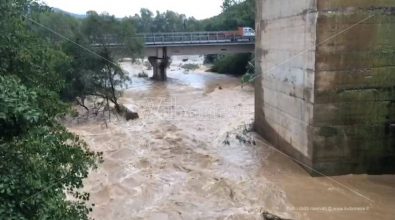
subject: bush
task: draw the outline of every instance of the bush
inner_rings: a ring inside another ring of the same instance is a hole
[[[255,80],[257,76],[255,70],[255,57],[253,57],[248,63],[247,68],[247,72],[242,76],[241,81],[243,84],[248,83],[253,83]]]
[[[251,54],[238,54],[234,55],[229,55],[221,56],[216,59],[212,68],[211,71],[215,72],[222,73],[237,75],[242,75],[246,73],[247,69],[248,62],[249,62],[251,58]]]

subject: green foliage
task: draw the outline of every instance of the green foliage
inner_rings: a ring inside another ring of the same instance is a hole
[[[246,67],[248,63],[251,58],[251,54],[236,54],[232,55],[218,56],[214,63],[213,67],[212,67],[211,71],[220,73],[224,73],[238,75],[242,75],[247,71]]]
[[[95,162],[95,155],[86,149],[86,145],[73,135],[64,130],[61,126],[37,126],[30,129],[26,134],[19,136],[8,142],[4,143],[0,143],[0,148],[2,159],[0,166],[2,179],[0,185],[0,216],[4,219],[11,219],[17,217],[17,219],[87,219],[87,215],[89,208],[85,206],[85,199],[77,198],[73,201],[66,200],[65,188],[69,190],[69,194],[72,195],[76,193],[74,189],[82,187],[82,179],[86,177],[90,167],[94,166]]]
[[[202,21],[203,26],[206,31],[214,31],[235,30],[239,27],[255,27],[255,0],[247,0],[243,1],[235,0],[224,0],[222,8],[223,8],[223,12],[219,15]]]
[[[115,63],[115,60],[111,57],[111,53],[105,47],[100,51],[100,55],[106,59],[99,63],[103,67],[100,71],[92,72],[91,80],[93,79],[92,83],[94,91],[93,95],[103,98],[110,101],[115,105],[116,109],[120,108],[119,107],[118,99],[121,95],[121,91],[118,89],[125,86],[130,79],[129,78],[119,65]]]
[[[99,46],[99,50],[109,48],[110,44],[115,43],[122,43],[126,44],[127,49],[126,54],[122,54],[127,56],[134,57],[139,56],[143,49],[143,43],[136,38],[132,37],[136,35],[136,31],[133,24],[133,20],[130,18],[124,18],[120,20],[116,18],[112,15],[106,14],[99,14],[94,11],[89,11],[86,18],[82,21],[81,32],[82,36],[85,37],[89,44],[95,44]],[[111,54],[112,58],[114,56]],[[86,46],[89,48],[89,45]]]
[[[224,0],[222,5],[223,11],[220,15],[202,21],[203,26],[206,31],[223,31],[225,30],[230,31],[235,30],[239,27],[255,27],[255,0],[247,0],[243,1],[237,0]],[[212,71],[223,73],[228,73],[240,75],[244,74],[248,68],[248,64],[250,60],[250,55],[246,54],[237,54],[239,55],[212,56],[214,55],[206,56],[204,61],[214,64]],[[249,75],[244,76],[248,77]]]
[[[67,201],[64,189],[70,189],[69,195],[72,195],[76,188],[82,187],[82,179],[87,176],[89,168],[95,164],[94,154],[86,150],[86,146],[74,136],[66,131],[60,126],[38,126],[30,129],[26,134],[19,136],[8,142],[0,142],[0,148],[2,159],[0,166],[2,179],[0,185],[0,215],[2,219],[87,219],[88,208],[84,206],[85,200],[77,197],[74,201]]]
[[[89,51],[81,49],[81,47],[71,42],[65,42],[63,45],[63,51],[67,54],[72,61],[71,64],[71,70],[65,73],[65,87],[61,94],[62,99],[66,101],[76,101],[82,105],[84,105],[84,101],[87,96],[94,93],[95,89],[93,85],[92,75],[102,70],[102,66],[97,64],[101,62],[102,58],[94,54]],[[77,44],[82,45],[89,47],[89,44],[85,38],[81,35],[74,39]]]
[[[254,55],[248,63],[247,68],[247,72],[242,76],[241,81],[243,83],[253,83],[255,81],[257,74],[256,76],[255,69],[255,58]]]
[[[37,101],[48,115],[52,117],[65,112],[65,106],[58,98],[58,94],[64,87],[64,80],[63,75],[69,68],[69,59],[63,52],[56,49],[41,37],[37,36],[30,26],[31,24],[28,19],[33,13],[29,14],[27,9],[30,4],[32,9],[31,12],[40,8],[33,2],[25,0],[20,0],[16,2],[10,1],[1,2],[0,7],[7,12],[1,14],[0,27],[7,35],[0,35],[0,74],[17,76],[25,86],[33,91],[37,94]]]
[[[99,160],[101,155],[89,151],[86,145],[57,122],[56,118],[67,111],[67,105],[58,98],[63,90],[68,79],[64,77],[72,70],[72,59],[59,49],[59,43],[50,38],[42,37],[42,33],[37,30],[30,19],[39,17],[40,10],[46,9],[35,2],[27,0],[5,0],[0,2],[0,29],[4,32],[0,36],[0,219],[87,219],[90,208],[86,203],[89,195],[76,192],[82,185],[82,181]],[[68,190],[68,199],[64,190]]]
[[[123,72],[121,68],[116,62],[114,56],[109,47],[111,42],[126,42],[127,50],[125,55],[136,56],[143,48],[142,43],[129,36],[135,35],[135,31],[132,22],[128,17],[120,21],[113,16],[106,14],[102,14],[100,15],[95,12],[88,12],[87,18],[83,20],[82,27],[82,34],[85,39],[88,39],[89,44],[95,43],[96,47],[90,49],[97,54],[85,54],[92,60],[87,63],[81,63],[76,65],[76,69],[79,72],[74,72],[77,84],[76,89],[80,83],[86,86],[80,95],[82,101],[84,96],[91,95],[100,97],[115,104],[116,109],[119,109],[118,99],[121,95],[119,88],[125,85],[129,79],[127,75]],[[72,54],[78,57],[78,50],[73,50]],[[112,39],[115,35],[117,39]],[[78,59],[76,62],[79,63]]]
[[[7,139],[9,139],[13,137],[26,132],[33,124],[38,123],[41,117],[45,117],[42,111],[38,106],[37,99],[37,95],[35,92],[28,90],[24,85],[20,85],[20,81],[16,77],[10,76],[0,76],[0,104],[0,137]]]
[[[74,101],[89,110],[85,104],[86,96],[97,96],[112,101],[117,105],[117,100],[120,94],[117,90],[126,83],[128,79],[121,69],[116,63],[114,56],[109,48],[112,43],[116,43],[123,42],[126,46],[121,55],[135,58],[140,56],[143,48],[143,43],[137,38],[132,38],[136,33],[134,26],[134,19],[128,18],[118,19],[108,14],[99,14],[94,11],[89,11],[84,19],[77,19],[59,12],[47,11],[35,15],[39,20],[41,29],[36,27],[31,29],[59,50],[64,54],[62,61],[63,66],[57,72],[62,73],[63,87],[59,90],[62,100],[67,101]]]
[[[68,189],[70,195],[76,195],[76,189],[82,187],[82,179],[86,177],[90,168],[94,167],[100,155],[89,151],[86,145],[75,136],[68,132],[51,117],[45,111],[39,103],[37,93],[26,87],[15,76],[0,76],[0,103],[3,103],[0,107],[0,153],[1,157],[0,164],[0,219],[87,219],[88,208],[83,198],[76,198],[72,201],[67,199],[64,189]]]
[[[226,11],[230,9],[231,7],[241,3],[243,1],[239,0],[224,0],[222,6],[221,6],[224,12],[225,11]]]
[[[80,32],[79,31],[81,20],[73,17],[64,13],[56,12],[49,8],[47,8],[44,12],[40,11],[34,16],[34,20],[40,23],[42,26],[35,24],[31,24],[31,29],[40,35],[40,37],[45,39],[50,42],[54,44],[60,45],[64,42],[65,38],[69,39],[73,39],[76,33]],[[64,37],[60,37],[60,35]]]
[[[144,8],[140,10],[140,14],[136,14],[132,19],[137,29],[137,32],[141,33],[160,32],[183,32],[202,31],[203,29],[201,22],[193,17],[187,17],[183,14],[179,14],[172,11],[168,11],[161,13],[157,10],[156,14],[147,9]]]

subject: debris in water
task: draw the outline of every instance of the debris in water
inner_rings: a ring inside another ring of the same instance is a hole
[[[229,132],[226,133],[225,141],[224,139],[223,144],[228,145],[230,145],[229,136]]]
[[[137,77],[142,78],[147,78],[148,76],[148,74],[147,73],[143,71],[143,72],[138,73]]]
[[[131,108],[131,107],[126,105],[126,106],[121,104],[119,107],[119,111],[118,109],[119,114],[121,114],[127,121],[132,120],[138,119],[139,117],[138,113]]]
[[[274,215],[267,212],[263,212],[262,214],[263,220],[291,220],[289,219],[284,219]]]

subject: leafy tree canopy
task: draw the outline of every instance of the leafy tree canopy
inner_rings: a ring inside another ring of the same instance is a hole
[[[86,202],[89,194],[77,193],[78,189],[82,187],[82,181],[87,175],[90,169],[94,168],[101,155],[89,151],[85,143],[76,136],[70,133],[57,121],[57,117],[67,112],[67,105],[60,100],[60,93],[65,87],[65,73],[71,70],[71,58],[48,38],[42,38],[32,22],[39,12],[45,8],[33,1],[27,0],[5,0],[0,2],[0,28],[4,34],[0,34],[0,219],[88,219],[89,206]],[[72,199],[67,199],[67,193]]]

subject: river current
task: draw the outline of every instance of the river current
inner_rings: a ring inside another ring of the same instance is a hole
[[[202,56],[175,57],[169,69],[167,82],[154,82],[147,78],[140,78],[135,75],[143,71],[150,73],[143,64],[133,64],[128,61],[121,62],[123,69],[127,71],[132,78],[132,82],[124,92],[121,102],[137,111],[141,115],[139,119],[127,122],[121,118],[113,117],[106,127],[101,121],[94,120],[66,123],[69,130],[81,136],[89,145],[92,150],[104,152],[104,161],[97,170],[93,170],[85,182],[85,190],[91,194],[91,202],[95,204],[91,217],[98,219],[127,219],[172,220],[225,219],[242,220],[263,219],[262,213],[266,211],[287,219],[336,220],[395,219],[395,176],[387,175],[382,176],[352,175],[333,177],[311,177],[298,165],[286,156],[277,151],[251,130],[254,114],[254,90],[252,86],[246,85],[242,87],[239,78],[207,72],[202,64]],[[188,71],[181,67],[185,63],[194,63],[201,66],[198,70]]]

